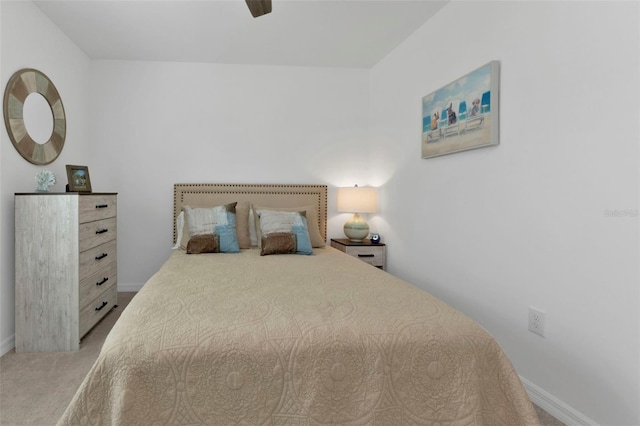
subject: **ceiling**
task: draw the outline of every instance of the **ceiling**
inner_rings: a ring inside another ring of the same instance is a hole
[[[92,59],[106,59],[298,66],[371,68],[436,13],[447,1],[431,0],[273,0],[273,13],[253,19],[243,0],[41,0],[34,2],[52,21]]]

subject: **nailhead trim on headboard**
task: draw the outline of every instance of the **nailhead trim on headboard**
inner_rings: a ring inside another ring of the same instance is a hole
[[[317,196],[316,203],[319,223],[321,234],[326,242],[327,232],[327,185],[283,184],[222,184],[200,183],[190,183],[186,184],[174,184],[174,200],[173,231],[173,240],[175,243],[177,236],[177,232],[175,226],[175,220],[181,209],[184,201],[184,194],[238,194],[249,195],[253,194],[266,195],[272,194],[277,195],[310,195]]]

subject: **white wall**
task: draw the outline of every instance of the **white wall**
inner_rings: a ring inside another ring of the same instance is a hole
[[[30,192],[34,190],[36,173],[44,169],[53,171],[58,180],[52,191],[63,192],[66,179],[65,164],[85,164],[88,160],[89,133],[88,128],[88,112],[90,60],[31,2],[2,0],[0,48],[2,67],[0,71],[3,91],[12,74],[22,68],[35,68],[45,73],[53,82],[61,96],[67,117],[67,138],[61,154],[52,164],[38,167],[24,160],[14,148],[4,127],[0,134],[0,355],[13,348],[14,323],[14,192]]]
[[[638,2],[455,2],[449,4],[371,71],[371,145],[377,183],[382,184],[383,213],[373,223],[388,244],[389,270],[447,301],[481,323],[495,336],[531,389],[543,389],[554,410],[572,423],[593,421],[605,425],[640,425],[639,276],[639,11]],[[501,145],[425,160],[420,159],[421,98],[493,59],[501,60]],[[540,307],[547,315],[545,339],[527,331],[528,306]],[[610,217],[605,213],[616,209],[622,216]]]
[[[119,192],[118,245],[118,282],[120,290],[140,288],[168,257],[172,243],[173,184],[195,182],[240,183],[315,183],[333,186],[362,183],[368,169],[366,158],[368,115],[368,70],[325,69],[118,61],[95,61],[92,66],[91,139],[92,145],[89,169],[94,191],[115,191]],[[329,235],[340,235],[342,222],[335,218],[329,225]],[[362,148],[364,153],[362,163],[353,162]],[[329,196],[329,210],[334,211],[334,196]]]

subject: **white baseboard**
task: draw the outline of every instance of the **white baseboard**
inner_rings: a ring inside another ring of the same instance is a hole
[[[529,396],[531,401],[554,417],[568,426],[599,426],[596,422],[569,406],[560,400],[521,376],[519,376]]]
[[[143,287],[144,283],[118,283],[117,286],[117,291],[120,292],[138,292]]]
[[[12,335],[1,342],[0,343],[0,356],[2,356],[9,352],[13,349],[15,348],[15,334],[12,334]]]

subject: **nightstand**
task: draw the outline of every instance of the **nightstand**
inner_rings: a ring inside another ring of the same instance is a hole
[[[367,263],[380,269],[384,270],[386,245],[382,243],[373,244],[367,239],[362,242],[353,242],[348,239],[331,239],[331,246],[347,254],[357,258]]]

